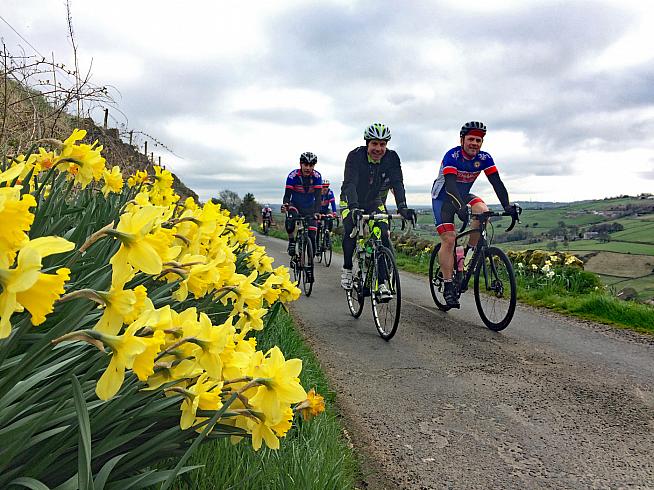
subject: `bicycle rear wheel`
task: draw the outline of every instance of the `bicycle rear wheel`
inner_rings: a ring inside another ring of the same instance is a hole
[[[477,308],[482,320],[489,329],[499,331],[507,327],[511,321],[515,311],[516,303],[516,282],[511,262],[504,252],[496,247],[487,247],[479,261],[475,271],[474,286],[474,295]]]
[[[431,255],[429,267],[429,284],[432,297],[437,307],[443,311],[447,311],[451,308],[446,303],[443,295],[444,291],[444,280],[440,266],[438,254],[442,245],[439,242],[435,247]]]
[[[267,219],[263,221],[263,233],[267,235],[270,227],[270,223]]]
[[[303,242],[300,259],[300,263],[302,272],[302,281],[304,293],[308,298],[311,294],[314,280],[313,271],[313,249],[311,239],[305,238]]]
[[[326,231],[323,237],[322,243],[323,245],[323,252],[322,254],[324,258],[324,264],[327,268],[331,265],[332,255],[332,251],[331,238],[328,231]]]
[[[373,257],[372,274],[370,283],[371,295],[372,312],[375,325],[379,334],[384,340],[388,341],[395,335],[399,323],[401,307],[401,292],[399,272],[396,265],[394,258],[390,250],[383,246],[377,248]],[[382,297],[379,291],[379,287],[384,283],[391,292],[391,296],[387,298]]]
[[[363,309],[365,300],[364,289],[364,280],[362,272],[359,268],[358,261],[354,261],[352,272],[353,274],[353,285],[352,289],[346,291],[346,298],[350,312],[354,318],[358,318],[361,314]]]

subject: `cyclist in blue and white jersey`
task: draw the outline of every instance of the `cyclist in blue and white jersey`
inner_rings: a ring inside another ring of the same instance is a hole
[[[315,251],[315,241],[317,226],[316,220],[319,219],[321,202],[322,180],[321,174],[314,169],[317,162],[317,156],[311,152],[303,152],[300,157],[300,168],[292,170],[287,176],[282,208],[282,213],[292,207],[297,208],[297,213],[293,210],[289,211],[285,224],[289,242],[288,247],[289,256],[295,256],[295,222],[291,219],[298,216],[313,217],[308,228],[310,238]]]
[[[459,301],[452,280],[454,264],[453,255],[456,234],[453,217],[456,213],[463,222],[468,218],[467,205],[476,214],[488,211],[488,207],[481,198],[470,193],[471,187],[481,172],[485,173],[505,211],[515,214],[516,208],[510,204],[507,190],[501,180],[496,166],[490,154],[481,150],[487,127],[479,121],[472,121],[464,124],[460,131],[460,145],[448,151],[443,158],[437,179],[433,182],[432,193],[432,208],[437,231],[441,241],[441,247],[439,253],[439,261],[445,282],[444,297],[447,305],[454,308],[459,308]],[[479,239],[479,234],[472,233],[467,247],[474,247]],[[478,222],[473,221],[470,226],[479,227]]]

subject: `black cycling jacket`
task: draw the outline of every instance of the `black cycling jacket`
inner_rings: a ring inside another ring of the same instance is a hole
[[[379,163],[369,163],[366,145],[353,150],[348,154],[345,164],[344,179],[341,189],[341,199],[345,200],[350,209],[360,208],[365,209],[373,209],[384,203],[386,192],[390,187],[393,191],[398,209],[407,207],[400,158],[394,150],[387,150]]]

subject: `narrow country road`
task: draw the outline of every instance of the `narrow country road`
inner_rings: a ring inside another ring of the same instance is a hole
[[[511,326],[498,334],[487,329],[479,318],[470,292],[462,298],[462,310],[443,313],[434,307],[425,277],[402,272],[402,316],[397,335],[388,343],[377,336],[368,302],[360,319],[351,318],[339,282],[342,257],[335,254],[331,268],[316,263],[316,282],[311,298],[301,297],[290,309],[329,377],[353,444],[363,456],[364,483],[370,488],[539,488],[654,488],[654,339],[593,324],[574,321],[545,311],[519,305]],[[257,239],[276,260],[274,265],[288,264],[285,241],[263,236]]]

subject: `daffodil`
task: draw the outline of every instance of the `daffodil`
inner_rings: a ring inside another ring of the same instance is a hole
[[[73,177],[76,183],[78,183],[84,188],[93,180],[99,180],[105,168],[105,159],[101,156],[102,146],[97,146],[97,140],[93,145],[83,144],[75,144],[86,136],[86,130],[75,129],[71,135],[63,142],[63,146],[61,152],[57,158],[57,163],[62,162],[66,164],[65,168]]]
[[[2,187],[0,190],[0,223],[2,223],[2,233],[0,233],[0,268],[8,268],[15,260],[16,253],[20,247],[27,243],[29,239],[27,234],[34,220],[34,215],[28,210],[36,206],[36,202],[33,196],[29,194],[20,195],[20,187]]]
[[[218,410],[222,407],[222,402],[220,398],[220,392],[224,383],[210,379],[205,372],[198,379],[196,383],[183,392],[185,398],[181,406],[182,415],[180,421],[181,430],[185,430],[207,419],[207,417],[196,417],[197,409],[204,410]]]
[[[314,388],[311,388],[307,394],[307,399],[295,406],[295,410],[300,412],[304,420],[309,420],[323,412],[325,408],[324,398],[320,395],[316,393]]]
[[[103,170],[103,176],[105,183],[101,191],[106,196],[111,192],[120,193],[123,187],[123,181],[122,174],[119,166],[113,166],[111,171]]]
[[[265,308],[245,308],[239,314],[239,319],[235,325],[236,329],[242,332],[248,332],[251,330],[262,330],[264,327],[263,317],[269,310]]]
[[[125,213],[121,216],[117,228],[110,233],[121,241],[121,246],[117,253],[111,258],[110,262],[115,269],[123,268],[128,264],[136,269],[152,275],[162,272],[162,255],[167,254],[168,245],[151,234],[160,223],[166,210],[157,206],[147,206],[137,210],[133,213]]]
[[[148,175],[146,171],[143,171],[137,170],[134,175],[128,178],[128,187],[132,188],[136,185],[138,185],[142,184],[146,182],[148,178]]]
[[[123,323],[132,323],[145,307],[145,301],[147,297],[147,289],[142,285],[137,286],[136,288],[123,290],[122,285],[112,286],[108,292],[98,292],[99,296],[105,301],[105,308],[102,316],[94,328],[100,332],[111,335],[117,335],[122,327]]]
[[[307,395],[298,378],[302,368],[302,361],[298,359],[286,360],[279,347],[275,346],[269,350],[260,365],[254,368],[253,377],[264,379],[264,384],[258,387],[255,395],[250,398],[250,403],[255,410],[264,414],[266,419],[272,424],[276,424],[281,420],[285,405],[296,403],[306,399]]]
[[[13,313],[27,309],[32,315],[31,321],[33,325],[39,325],[45,321],[45,316],[52,311],[54,302],[64,291],[63,284],[68,280],[70,271],[65,268],[58,269],[55,274],[46,274],[41,272],[42,259],[47,256],[73,250],[74,244],[62,238],[56,237],[41,237],[27,242],[19,251],[15,268],[0,268],[0,284],[2,291],[0,295],[0,338],[5,338],[10,335],[11,327],[10,318]]]
[[[113,352],[108,366],[96,384],[96,395],[103,400],[108,400],[116,394],[122,385],[126,369],[131,369],[136,363],[140,374],[144,377],[149,371],[152,375],[156,351],[165,341],[163,332],[157,332],[151,337],[139,337],[134,334],[141,328],[135,322],[127,328],[124,334],[120,336],[98,334],[103,344],[108,345]],[[144,355],[137,364],[137,357]],[[148,363],[152,363],[152,368],[148,369]]]

